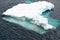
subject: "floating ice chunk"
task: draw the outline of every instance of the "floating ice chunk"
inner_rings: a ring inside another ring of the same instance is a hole
[[[36,16],[37,15],[43,14],[41,13],[47,10],[50,10],[55,7],[54,6],[52,3],[44,1],[39,1],[37,2],[36,2],[28,4],[22,3],[24,4],[19,4],[15,6],[14,6],[6,11],[2,13],[5,15],[8,15],[18,17],[25,16],[29,18],[32,18]]]
[[[43,25],[42,25],[44,29],[49,30],[47,29],[52,29],[54,27],[49,24],[48,23],[48,18],[46,18],[41,15],[44,11],[53,9],[54,7],[55,6],[51,3],[46,1],[39,1],[37,2],[36,2],[28,4],[25,3],[16,5],[17,6],[14,6],[6,11],[2,13],[5,15],[6,15],[18,18],[25,16],[26,18],[34,20],[34,22],[32,21],[31,23],[38,25],[45,24]],[[45,25],[47,26],[44,26]],[[34,28],[34,27],[33,26],[33,28]]]

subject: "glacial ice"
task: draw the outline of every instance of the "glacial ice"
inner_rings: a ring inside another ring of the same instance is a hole
[[[4,20],[18,24],[25,28],[29,30],[32,30],[40,34],[45,33],[45,30],[52,29],[54,28],[54,26],[50,24],[49,25],[48,16],[46,14],[47,17],[46,17],[42,15],[43,13],[44,12],[48,10],[52,11],[50,10],[54,9],[54,4],[50,3],[52,2],[43,1],[39,1],[37,2],[36,2],[28,4],[25,3],[19,4],[15,6],[13,6],[13,7],[9,9],[4,12],[3,11],[3,15],[7,15],[4,17],[3,18]],[[48,14],[49,14],[49,13],[48,12]],[[40,26],[41,26],[41,27],[40,28]],[[44,29],[43,30],[43,28],[44,28]]]

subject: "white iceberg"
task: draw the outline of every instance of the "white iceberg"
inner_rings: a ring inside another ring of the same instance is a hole
[[[22,17],[26,17],[27,19],[31,19],[34,20],[30,22],[36,25],[40,25],[46,30],[51,29],[55,26],[53,26],[49,24],[48,23],[48,18],[47,18],[43,16],[42,15],[43,12],[47,10],[50,10],[54,8],[54,4],[50,3],[52,2],[43,1],[40,1],[36,2],[28,4],[24,3],[20,4],[17,5],[12,7],[12,8],[9,9],[2,13],[5,15],[7,15],[13,17],[17,17],[15,18],[20,19]],[[28,30],[32,30],[37,31],[35,30],[36,28],[34,30],[34,27],[33,27]],[[25,20],[25,18],[22,19]]]

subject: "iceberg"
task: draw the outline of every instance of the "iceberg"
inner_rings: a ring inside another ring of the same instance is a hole
[[[54,29],[55,27],[52,24],[49,24],[49,21],[48,21],[48,15],[45,13],[46,14],[46,16],[43,16],[43,14],[45,11],[47,11],[47,10],[51,11],[52,9],[54,9],[54,4],[51,3],[51,2],[47,2],[47,1],[38,1],[38,2],[29,3],[30,4],[22,3],[22,4],[18,4],[18,5],[13,6],[12,8],[10,8],[4,12],[3,12],[4,17],[3,18],[5,20],[13,23],[16,23],[16,24],[20,25],[26,29],[31,30],[43,35],[42,34],[46,32],[46,30],[49,30],[49,29]],[[49,14],[49,13],[48,13]],[[47,16],[47,17],[46,16]]]

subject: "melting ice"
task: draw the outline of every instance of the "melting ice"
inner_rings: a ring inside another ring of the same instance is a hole
[[[13,6],[13,7],[9,9],[4,12],[3,11],[3,15],[5,15],[5,17],[3,17],[4,20],[15,23],[22,26],[23,27],[29,30],[35,31],[36,32],[40,34],[42,34],[46,32],[46,30],[50,29],[54,29],[56,25],[57,23],[58,25],[58,22],[49,16],[51,10],[54,9],[54,5],[52,3],[45,1],[40,1],[36,2],[27,4],[25,3],[19,4],[15,6]],[[49,10],[49,14],[48,11],[47,10]],[[54,23],[52,23],[53,20]],[[47,11],[47,12],[46,13],[46,11]]]

